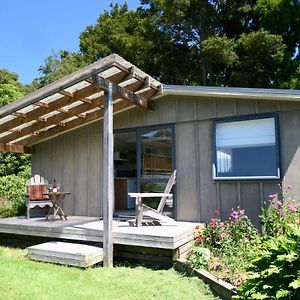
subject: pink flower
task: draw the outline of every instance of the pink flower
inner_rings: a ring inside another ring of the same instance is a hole
[[[238,217],[238,212],[237,211],[233,211],[230,215],[231,218],[236,220],[237,218],[238,220],[239,215]]]
[[[197,232],[200,228],[200,226],[198,225],[197,226],[196,224],[195,229]]]
[[[227,235],[227,233],[223,232],[222,232],[220,236],[221,236],[222,239],[226,237]]]
[[[281,207],[282,206],[282,202],[281,201],[277,201],[277,203],[276,203],[278,207]]]
[[[288,207],[291,213],[292,211],[292,213],[296,212],[297,209],[296,208],[293,204],[290,203],[289,202]]]
[[[284,209],[280,209],[280,216],[283,217],[287,214],[286,213]]]
[[[216,220],[212,218],[210,221],[210,226],[213,227],[216,225]]]
[[[224,227],[224,222],[220,222],[219,225],[219,227]]]
[[[197,242],[201,243],[203,239],[203,236],[201,235],[199,235],[196,239]]]
[[[244,210],[240,210],[240,216],[246,215],[245,214],[245,210],[243,209]]]
[[[277,184],[278,188],[280,188],[281,190],[282,187],[281,183],[279,183]]]
[[[277,196],[277,194],[271,194],[267,197],[270,197],[268,198],[272,200],[275,199]]]
[[[218,210],[214,210],[214,214],[215,216],[219,216],[219,211]]]
[[[292,185],[288,185],[287,189],[288,187],[288,189],[292,189]]]

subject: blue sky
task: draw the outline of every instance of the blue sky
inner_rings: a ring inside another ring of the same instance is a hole
[[[109,10],[109,6],[112,0],[20,0],[16,1],[10,0],[0,0],[0,68],[5,68],[19,74],[20,81],[23,83],[30,83],[34,78],[39,76],[38,69],[43,63],[46,57],[50,55],[54,51],[62,50],[79,51],[79,34],[89,25],[94,25],[100,13],[105,10]],[[139,5],[140,0],[127,0],[129,8],[134,9]],[[115,3],[124,3],[124,1],[112,1]]]

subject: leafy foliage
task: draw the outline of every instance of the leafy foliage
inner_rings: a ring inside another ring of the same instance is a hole
[[[13,101],[27,93],[30,89],[30,88],[21,84],[18,79],[18,75],[9,71],[5,69],[0,69],[0,106],[5,105]],[[26,154],[18,154],[4,153],[0,152],[0,176],[13,175],[11,174],[19,175],[26,178],[30,175],[31,160],[31,156]]]
[[[127,4],[121,5],[111,5],[111,8],[100,15],[95,25],[89,26],[80,34],[80,53],[72,53],[62,51],[47,58],[44,65],[40,69],[42,76],[36,80],[35,84],[44,85],[82,66],[115,52],[119,54],[159,80],[167,84],[211,85],[253,87],[276,87],[295,88],[299,86],[299,63],[300,23],[299,19],[300,1],[270,0],[244,0],[240,1],[200,0],[141,0],[141,5],[135,10],[129,10]]]
[[[8,217],[17,215],[24,214],[25,210],[25,199],[24,199],[26,191],[26,181],[24,178],[13,175],[6,176],[0,177],[0,217]]]
[[[5,105],[13,101],[22,96],[23,96],[27,89],[27,88],[20,83],[18,79],[18,75],[15,73],[10,72],[6,69],[0,69],[0,107]]]
[[[284,233],[290,228],[290,224],[299,224],[300,220],[300,210],[299,206],[296,201],[290,198],[288,191],[293,188],[289,185],[287,188],[282,188],[280,184],[278,184],[279,190],[280,188],[280,193],[273,194],[269,195],[269,207],[262,208],[260,217],[262,222],[263,228],[265,234],[270,237],[279,235]]]
[[[236,210],[231,212],[229,219],[223,222],[217,217],[212,219],[203,231],[196,227],[197,232],[194,248],[189,258],[194,267],[207,268],[212,271],[218,276],[240,287],[241,295],[234,297],[240,299],[299,299],[300,287],[300,205],[289,196],[289,191],[293,188],[290,186],[283,188],[279,183],[280,193],[269,195],[269,208],[262,208],[261,217],[264,233],[261,237],[245,215],[244,210]],[[207,247],[212,254],[209,260],[205,260],[203,253],[203,247]],[[218,211],[214,212],[218,217]]]
[[[39,68],[39,72],[43,75],[34,80],[32,84],[35,88],[39,88],[46,85],[51,83],[87,65],[88,63],[86,59],[82,55],[78,53],[65,51],[62,50],[57,53],[53,53],[44,60],[44,65]]]
[[[255,257],[251,264],[248,277],[241,289],[243,295],[239,299],[299,299],[300,287],[300,255],[299,251],[300,245],[300,228],[296,225],[290,225],[286,233],[270,238],[266,238],[255,252],[256,252]]]
[[[210,223],[202,231],[197,228],[197,234],[195,240],[195,245],[189,259],[195,267],[203,267],[207,266],[209,270],[216,272],[220,277],[237,285],[243,283],[244,269],[246,264],[247,266],[249,259],[249,250],[256,245],[258,238],[258,231],[251,223],[244,210],[237,209],[232,211],[227,221],[222,222],[218,217],[211,219]],[[205,265],[203,255],[199,255],[198,253],[203,247],[208,248],[211,252],[210,262]],[[214,211],[217,216],[219,211]]]

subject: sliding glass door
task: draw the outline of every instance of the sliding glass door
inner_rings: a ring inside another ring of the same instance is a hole
[[[136,181],[136,192],[163,192],[168,181],[175,167],[175,142],[174,125],[161,125],[159,126],[144,127],[128,130],[115,131],[115,174],[116,178],[121,177],[135,177]],[[159,198],[145,199],[145,204],[155,208],[158,206]],[[165,211],[173,215],[173,201],[168,201]]]

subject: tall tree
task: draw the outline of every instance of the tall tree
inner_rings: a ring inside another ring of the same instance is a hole
[[[46,85],[59,79],[64,76],[69,74],[83,67],[89,63],[88,59],[79,53],[66,51],[61,49],[58,53],[53,53],[44,60],[44,65],[40,66],[39,71],[41,74],[41,76],[35,79],[32,84],[35,89]]]
[[[0,69],[0,106],[5,105],[21,97],[31,89],[27,86],[24,86],[19,82],[18,75],[9,71],[6,69]],[[26,154],[16,154],[6,153],[0,152],[0,176],[10,175],[13,174],[27,177],[30,173],[30,168],[31,156]]]
[[[24,86],[19,82],[18,75],[9,71],[6,69],[0,69],[0,106],[6,105],[7,104],[23,96],[26,90],[26,87]]]
[[[294,87],[299,75],[299,69],[300,0],[227,0],[141,0],[141,6],[134,11],[129,10],[127,5],[111,5],[111,8],[100,15],[95,25],[89,26],[80,34],[80,53],[70,53],[62,51],[57,56],[53,55],[47,58],[40,70],[43,75],[36,81],[41,85],[46,84],[73,70],[114,52],[118,53],[164,83],[173,84],[208,85],[266,87]]]

